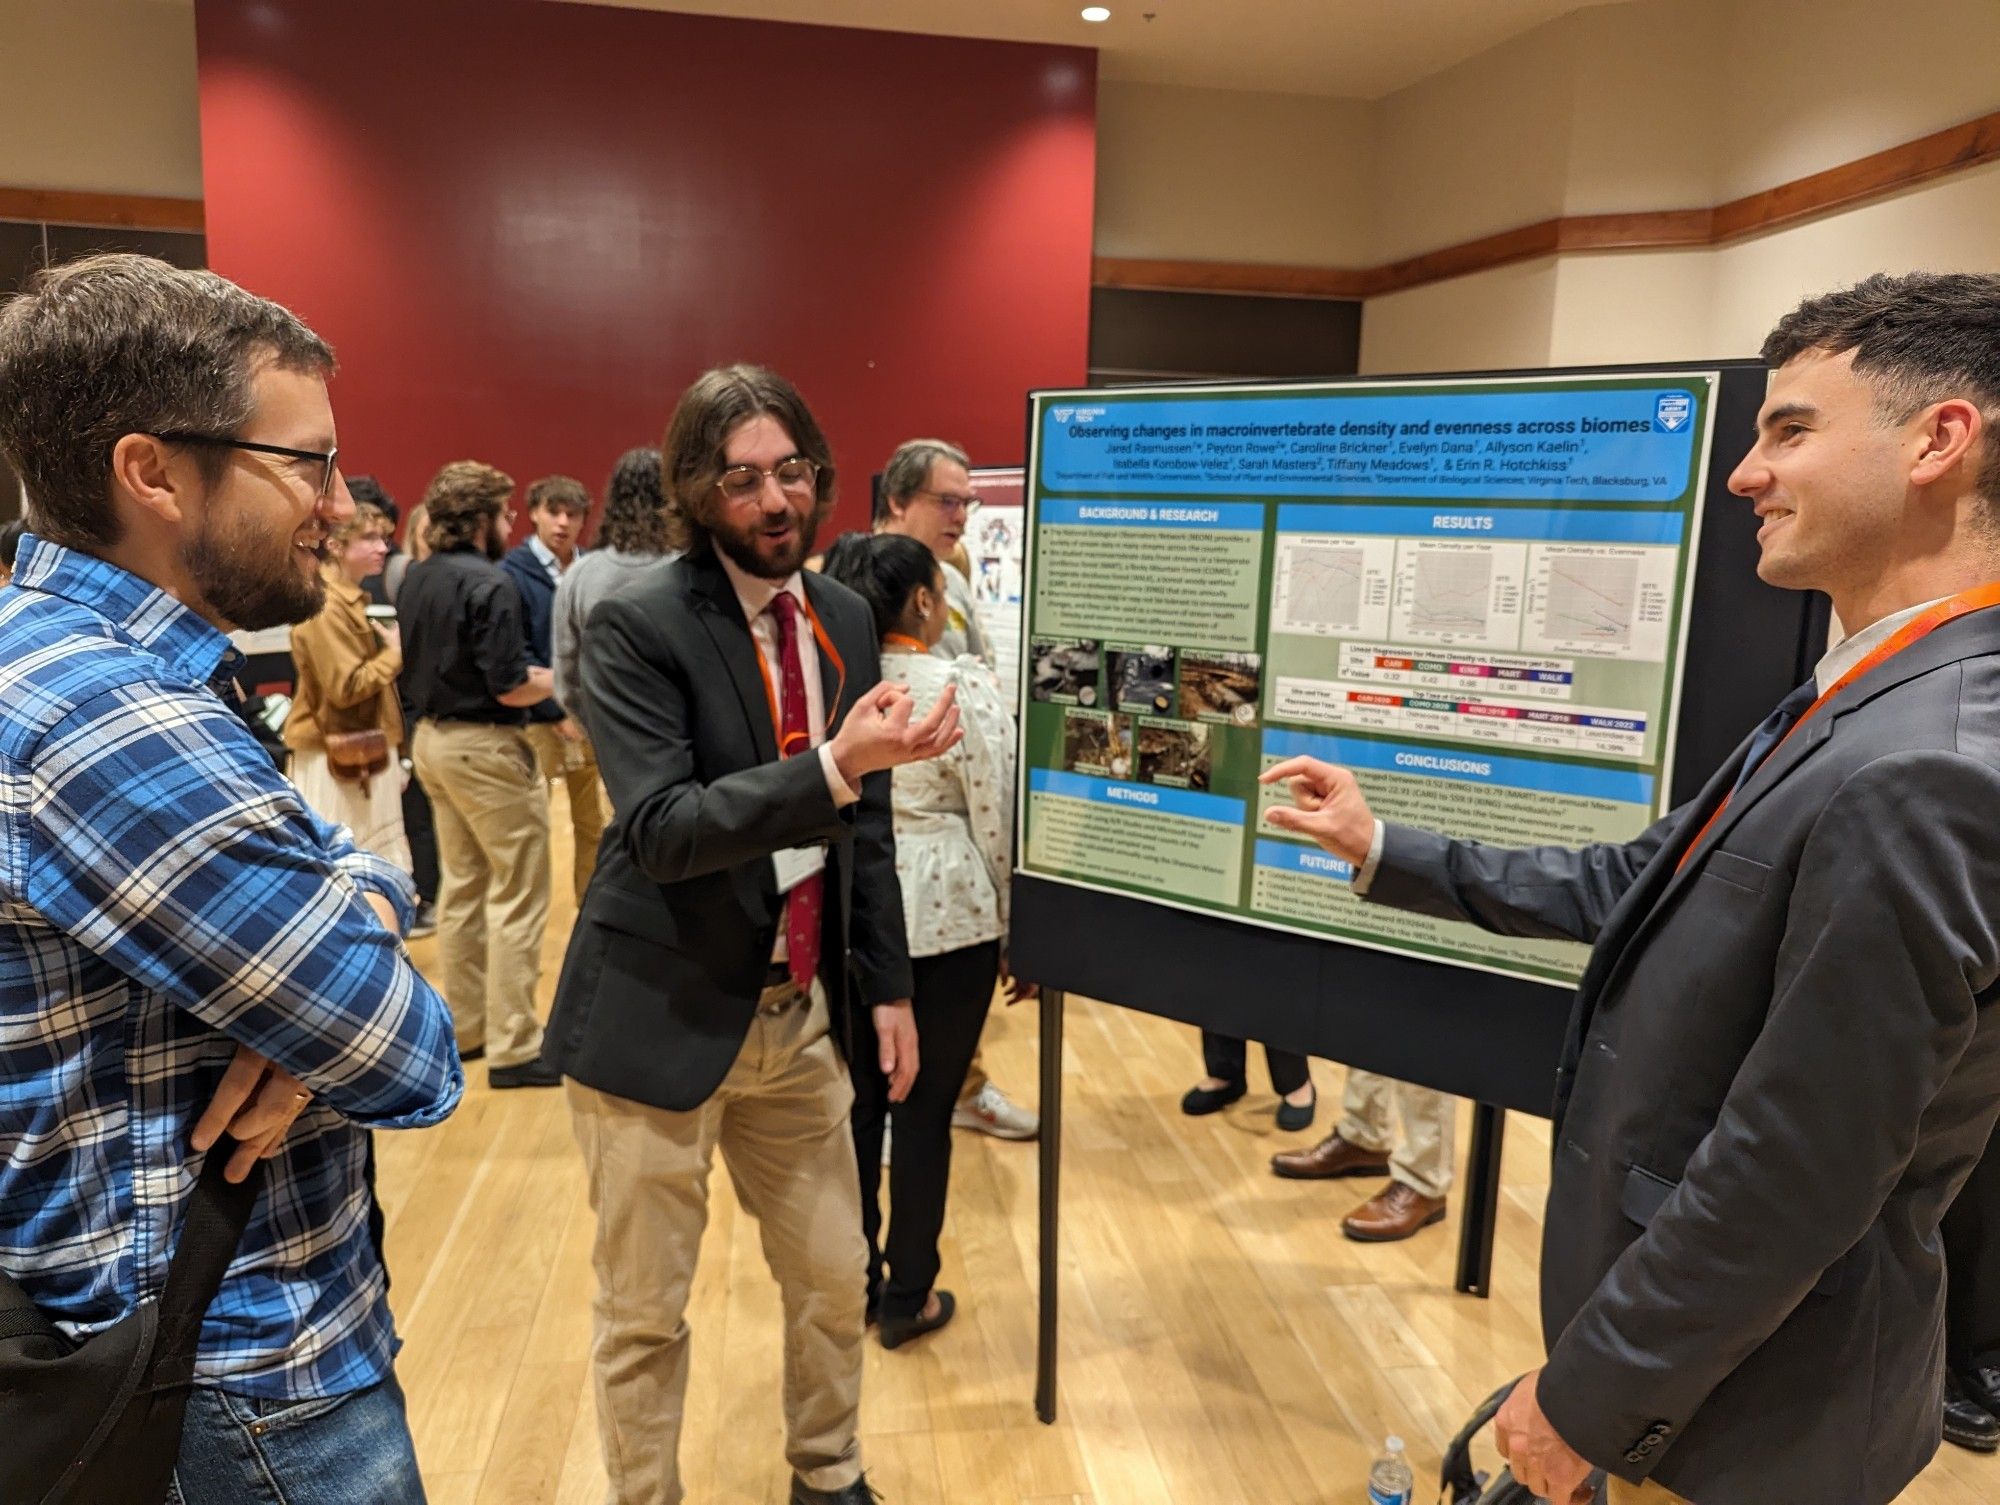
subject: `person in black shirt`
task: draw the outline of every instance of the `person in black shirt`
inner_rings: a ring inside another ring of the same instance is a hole
[[[550,887],[548,793],[526,733],[527,708],[551,697],[551,673],[530,663],[520,592],[495,563],[505,552],[514,486],[511,477],[479,462],[459,461],[441,468],[424,497],[434,553],[408,570],[397,598],[404,653],[403,685],[416,724],[412,740],[415,767],[433,801],[440,860],[439,947],[445,994],[453,1013],[463,1059],[487,1058],[491,1087],[558,1086],[559,1075],[541,1060],[542,1030],[534,1007]]]

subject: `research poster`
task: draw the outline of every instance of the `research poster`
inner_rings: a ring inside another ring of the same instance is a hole
[[[1031,397],[1018,850],[1022,872],[1296,931],[1562,985],[1579,977],[1588,949],[1576,943],[1508,938],[1359,901],[1344,862],[1262,824],[1262,811],[1283,796],[1257,784],[1261,771],[1297,753],[1348,766],[1381,817],[1500,845],[1628,840],[1665,812],[1717,373],[1672,370],[1591,377],[1047,392]]]

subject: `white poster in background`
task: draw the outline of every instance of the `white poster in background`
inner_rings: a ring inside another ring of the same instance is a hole
[[[971,479],[980,501],[970,511],[962,541],[966,553],[973,596],[1000,682],[1010,705],[1018,702],[1020,691],[1020,642],[1025,545],[1024,470],[1017,468],[972,470]]]

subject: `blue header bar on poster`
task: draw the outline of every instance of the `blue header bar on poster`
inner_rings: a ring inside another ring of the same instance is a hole
[[[1045,769],[1031,769],[1029,782],[1031,791],[1143,811],[1240,826],[1246,818],[1246,804],[1241,800],[1183,789],[1117,781],[1070,772]]]
[[[1472,749],[1444,748],[1270,729],[1265,732],[1263,752],[1270,759],[1308,756],[1360,771],[1374,771],[1607,800],[1652,807],[1656,782],[1650,774],[1505,756]]]

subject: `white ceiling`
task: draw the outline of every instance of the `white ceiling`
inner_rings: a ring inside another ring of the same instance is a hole
[[[1101,77],[1234,89],[1373,99],[1392,92],[1569,12],[1625,0],[1106,0],[1113,17],[1101,25],[1081,21],[1082,0],[569,0],[691,13],[982,38],[1098,47]]]

